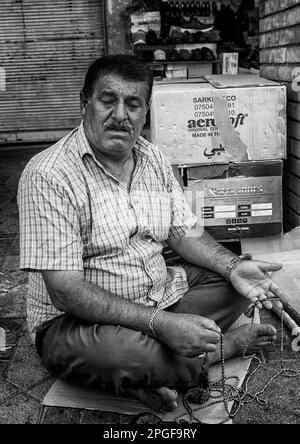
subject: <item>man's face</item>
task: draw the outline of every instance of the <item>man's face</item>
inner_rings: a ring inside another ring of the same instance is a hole
[[[84,128],[88,139],[93,149],[105,156],[118,159],[127,154],[133,147],[140,134],[145,123],[148,108],[146,104],[146,83],[142,82],[125,80],[118,76],[113,74],[109,74],[99,78],[94,88],[92,96],[87,99],[82,97],[81,103],[84,122]]]

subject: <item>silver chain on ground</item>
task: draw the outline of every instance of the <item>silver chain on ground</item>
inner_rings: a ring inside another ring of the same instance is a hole
[[[283,359],[284,347],[284,326],[283,309],[281,309],[280,324],[280,370],[264,384],[263,388],[255,393],[251,393],[248,387],[250,381],[261,367],[263,363],[262,351],[259,358],[256,354],[247,355],[247,351],[249,347],[251,340],[254,322],[254,316],[256,304],[254,304],[251,319],[251,324],[247,341],[243,354],[243,359],[252,359],[258,363],[253,371],[247,376],[244,384],[244,388],[238,386],[241,380],[236,376],[226,376],[225,365],[224,340],[223,334],[221,334],[221,380],[209,383],[209,401],[193,410],[189,399],[197,397],[197,393],[201,398],[201,392],[204,389],[200,387],[194,387],[188,390],[183,396],[183,405],[187,411],[177,416],[174,420],[178,423],[184,422],[206,424],[198,419],[196,415],[199,411],[220,403],[224,404],[226,415],[225,419],[215,424],[224,424],[230,420],[234,419],[244,405],[248,404],[254,401],[261,405],[267,405],[267,401],[261,397],[276,378],[283,375],[289,378],[294,378],[300,375],[299,371],[289,368],[285,368]],[[229,402],[234,402],[233,407],[230,411]],[[234,384],[228,384],[230,380]],[[188,420],[184,419],[188,414]],[[280,300],[276,298],[268,298],[272,299]]]

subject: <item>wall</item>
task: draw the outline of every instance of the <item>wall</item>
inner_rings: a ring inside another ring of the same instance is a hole
[[[300,0],[261,0],[260,3],[260,57],[261,67],[260,71],[262,76],[277,81],[286,82],[287,86],[288,104],[288,157],[285,163],[284,182],[284,215],[285,229],[288,230],[296,226],[300,225]]]
[[[129,53],[130,49],[130,25],[129,18],[125,16],[126,11],[126,7],[130,4],[132,4],[132,0],[106,0],[106,26],[107,48],[107,55],[123,53],[124,54]]]

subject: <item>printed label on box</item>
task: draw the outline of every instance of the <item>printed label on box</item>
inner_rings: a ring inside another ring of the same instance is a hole
[[[286,154],[286,90],[284,86],[250,87],[218,89],[209,84],[158,84],[154,87],[153,100],[151,111],[151,139],[166,155],[172,164],[188,165],[206,163],[221,163],[256,160],[282,159]]]
[[[204,195],[204,201],[199,202],[201,218],[204,222],[205,228],[215,237],[219,240],[225,240],[236,236],[245,237],[251,237],[261,235],[280,234],[282,230],[282,161],[268,162],[251,162],[239,164],[224,165],[224,169],[217,177],[215,169],[211,166],[210,178],[207,174],[207,166],[190,168],[193,179],[189,181],[187,189],[193,192],[196,200],[196,192],[202,191]],[[193,209],[197,206],[197,202],[193,202]],[[194,179],[198,175],[200,179]]]

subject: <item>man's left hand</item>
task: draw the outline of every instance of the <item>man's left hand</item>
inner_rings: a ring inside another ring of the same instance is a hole
[[[278,299],[282,302],[287,302],[288,298],[275,281],[271,277],[270,273],[281,269],[283,264],[278,264],[252,260],[240,261],[235,268],[231,271],[230,279],[233,286],[239,293],[248,299],[260,309],[264,307],[271,310],[273,306],[272,298]]]

